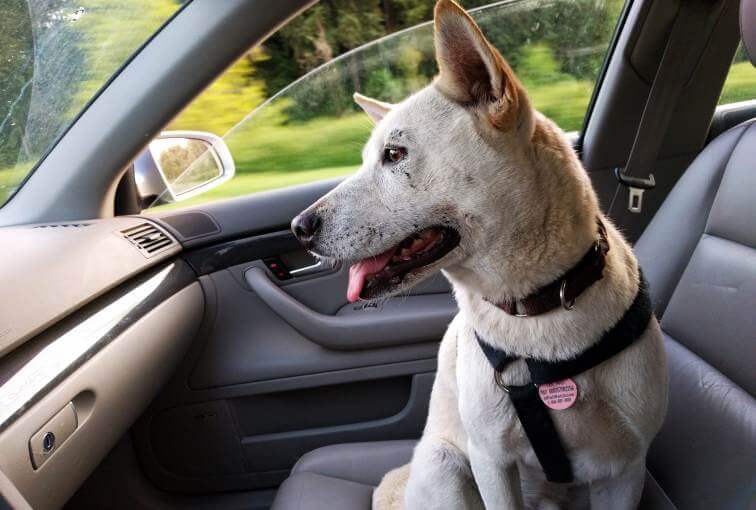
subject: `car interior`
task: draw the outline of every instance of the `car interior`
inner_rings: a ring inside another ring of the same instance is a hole
[[[346,303],[347,267],[322,264],[301,247],[289,229],[292,218],[340,182],[341,176],[233,198],[149,211],[145,204],[164,193],[198,195],[204,189],[147,183],[159,158],[145,148],[154,140],[184,137],[215,151],[219,180],[234,179],[234,155],[219,138],[163,129],[236,60],[317,3],[310,0],[193,0],[184,2],[122,65],[61,133],[0,210],[0,494],[0,508],[27,509],[82,508],[340,510],[370,509],[372,492],[386,472],[409,461],[427,415],[439,341],[457,309],[449,284],[440,274],[414,288],[409,295],[374,303]],[[737,51],[751,59],[748,69],[756,77],[756,0],[627,0],[622,7],[581,129],[571,138],[608,215],[631,241],[644,272],[664,336],[670,375],[669,414],[649,453],[642,509],[756,509],[756,188],[756,96],[722,106],[717,103]],[[642,192],[642,208],[628,207],[628,188],[618,182],[615,170],[625,168],[648,102],[663,62],[684,75],[679,93],[664,106],[668,122],[646,127],[644,138],[660,140],[651,169],[656,186]],[[664,61],[665,48],[677,23],[696,23],[682,60]]]

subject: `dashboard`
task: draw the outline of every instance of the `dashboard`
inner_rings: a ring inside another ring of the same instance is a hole
[[[148,405],[183,357],[198,329],[204,313],[205,300],[193,268],[177,256],[183,248],[169,227],[144,217],[123,217],[101,220],[0,228],[0,282],[0,420],[0,470],[7,479],[3,494],[12,488],[35,509],[58,508],[64,504]]]

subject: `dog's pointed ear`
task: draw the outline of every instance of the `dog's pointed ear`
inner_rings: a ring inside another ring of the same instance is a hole
[[[487,106],[492,124],[499,129],[506,130],[512,127],[522,127],[532,116],[528,99],[522,87],[508,64],[501,55],[484,36],[480,28],[461,6],[452,0],[439,0],[435,6],[434,17],[434,38],[437,61],[440,73],[435,83],[438,89],[448,97],[464,105],[471,106]]]
[[[365,112],[372,119],[374,123],[377,123],[385,117],[385,116],[390,110],[393,105],[363,95],[356,92],[353,95],[353,99]]]

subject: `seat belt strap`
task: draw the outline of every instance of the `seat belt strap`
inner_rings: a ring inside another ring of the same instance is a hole
[[[654,188],[656,183],[652,172],[680,93],[690,74],[692,67],[690,61],[691,41],[698,37],[706,21],[706,16],[701,11],[705,3],[700,0],[682,1],[649,92],[626,166],[622,168],[616,168],[614,172],[619,184],[628,188],[628,210],[633,213],[641,213],[643,192]],[[685,67],[681,69],[681,62]]]

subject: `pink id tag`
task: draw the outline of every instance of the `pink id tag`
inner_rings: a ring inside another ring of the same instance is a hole
[[[577,399],[578,393],[578,389],[576,383],[570,378],[555,382],[538,386],[540,398],[546,406],[555,410],[563,410],[571,407]]]

